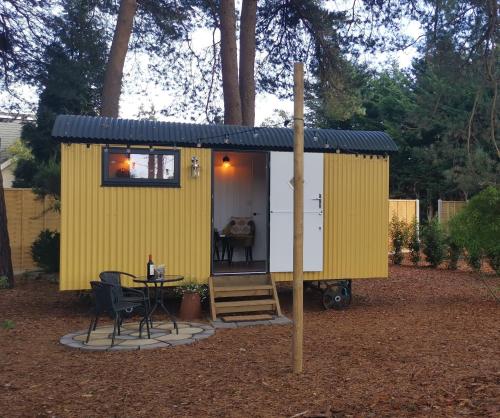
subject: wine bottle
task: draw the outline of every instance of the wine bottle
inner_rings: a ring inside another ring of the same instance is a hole
[[[154,272],[155,268],[154,264],[152,260],[152,256],[150,253],[149,258],[149,260],[147,264],[147,280],[153,280],[154,278]]]

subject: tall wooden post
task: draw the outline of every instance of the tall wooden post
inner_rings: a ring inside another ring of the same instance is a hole
[[[304,162],[304,122],[303,118],[304,96],[304,76],[303,63],[295,63],[294,66],[294,202],[293,257],[293,369],[294,373],[301,373],[303,369],[303,204],[303,195],[304,177],[303,172]]]

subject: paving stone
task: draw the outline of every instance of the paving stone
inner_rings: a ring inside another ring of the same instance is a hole
[[[138,333],[139,322],[134,322],[123,324],[121,335],[115,335],[115,345],[111,348],[111,338],[113,327],[108,325],[104,325],[91,332],[89,343],[85,344],[88,330],[86,329],[71,333],[61,337],[60,343],[68,347],[82,349],[90,351],[128,351],[142,349],[150,349],[166,347],[177,345],[192,344],[197,339],[204,339],[212,336],[215,332],[214,328],[208,324],[193,322],[192,323],[182,322],[178,322],[179,334],[175,333],[173,323],[169,321],[155,322],[155,327],[151,329],[151,338],[138,339],[139,331]],[[146,329],[143,329],[143,336],[147,336]],[[220,324],[224,327],[225,324]]]
[[[88,343],[83,343],[83,345],[88,346],[111,346],[111,339],[93,339],[95,340],[90,339]],[[115,344],[119,344],[121,342],[116,340],[115,339]]]
[[[107,334],[101,333],[91,333],[89,340],[90,341],[98,339],[102,339],[109,338],[108,336],[112,334],[105,333]],[[82,334],[74,337],[72,338],[76,341],[85,341],[87,337],[87,335],[86,334]]]
[[[146,350],[160,348],[165,348],[170,346],[170,344],[166,342],[157,342],[156,344],[144,345],[139,347],[140,350]]]
[[[237,327],[236,323],[226,322],[222,322],[212,322],[213,327],[217,329],[232,328],[237,328]]]
[[[189,338],[189,334],[171,334],[161,337],[156,338],[161,341],[167,341],[169,342]]]
[[[71,337],[65,336],[60,339],[60,343],[64,345],[67,345],[76,341]]]
[[[195,342],[195,340],[193,339],[181,339],[183,340],[171,341],[170,343],[172,346],[185,345],[191,344]]]
[[[77,336],[82,334],[86,335],[88,331],[88,330],[84,332],[83,331],[77,332],[67,334],[62,338],[73,338]]]
[[[164,330],[159,330],[161,331],[155,332],[150,331],[151,338],[155,338],[161,336],[163,336],[167,334]],[[140,334],[139,331],[137,331],[129,334],[130,336],[135,337],[139,337]],[[142,333],[142,336],[147,336],[147,331],[145,328]]]
[[[83,345],[79,348],[82,350],[89,351],[106,351],[111,347],[109,346],[95,346]]]
[[[203,330],[202,328],[194,327],[190,327],[186,328],[183,328],[179,329],[179,334],[194,334],[198,333],[203,332]]]
[[[129,335],[125,335],[121,334],[123,335],[115,336],[115,340],[136,340],[137,338],[137,337]]]
[[[128,346],[116,345],[114,346],[109,348],[107,351],[136,351],[140,348],[137,346]]]
[[[277,317],[269,322],[271,322],[271,324],[292,324],[293,322],[293,321],[285,316],[280,316],[282,317]]]
[[[159,325],[155,324],[157,323],[152,323],[154,324],[154,328],[159,328],[165,330],[165,329],[170,330],[174,329],[174,327],[173,323],[169,322],[167,323],[163,323]],[[177,327],[180,329],[183,328],[187,328],[191,326],[190,324],[184,323],[177,323]]]
[[[214,334],[210,334],[200,333],[195,335],[192,337],[196,340],[200,340],[208,338],[212,336]]]
[[[128,340],[123,340],[120,344],[120,345],[127,346],[133,346],[135,345],[140,346],[145,345],[154,344],[158,342],[156,339],[142,339],[136,338],[138,339]]]
[[[269,320],[266,320],[262,321],[240,321],[236,322],[237,327],[247,327],[252,326],[267,325],[271,325],[271,323]]]
[[[213,326],[209,325],[200,325],[200,329],[201,328],[205,330],[212,330],[213,328]]]
[[[122,328],[131,329],[138,329],[140,323],[138,322],[127,322],[122,324]]]
[[[64,345],[72,348],[82,348],[83,344],[78,342],[72,342]]]

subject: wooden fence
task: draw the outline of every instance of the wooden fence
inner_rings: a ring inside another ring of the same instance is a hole
[[[395,214],[400,220],[403,220],[409,223],[413,221],[414,217],[419,223],[419,200],[410,200],[394,199],[389,199],[389,223]]]
[[[444,224],[446,223],[465,206],[466,202],[464,201],[444,201],[440,199],[438,201],[438,218],[439,222]]]
[[[34,195],[31,189],[4,189],[5,194],[7,213],[8,228],[11,248],[13,268],[15,272],[19,272],[36,269],[37,267],[31,256],[31,245],[42,230],[46,229],[55,230],[59,230],[60,224],[60,214],[50,210],[52,204],[50,199],[40,200]]]

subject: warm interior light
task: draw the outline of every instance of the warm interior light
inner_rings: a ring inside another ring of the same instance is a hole
[[[228,168],[226,167],[230,167],[231,163],[230,165],[230,158],[226,155],[225,155],[222,160],[223,164],[223,167]]]

